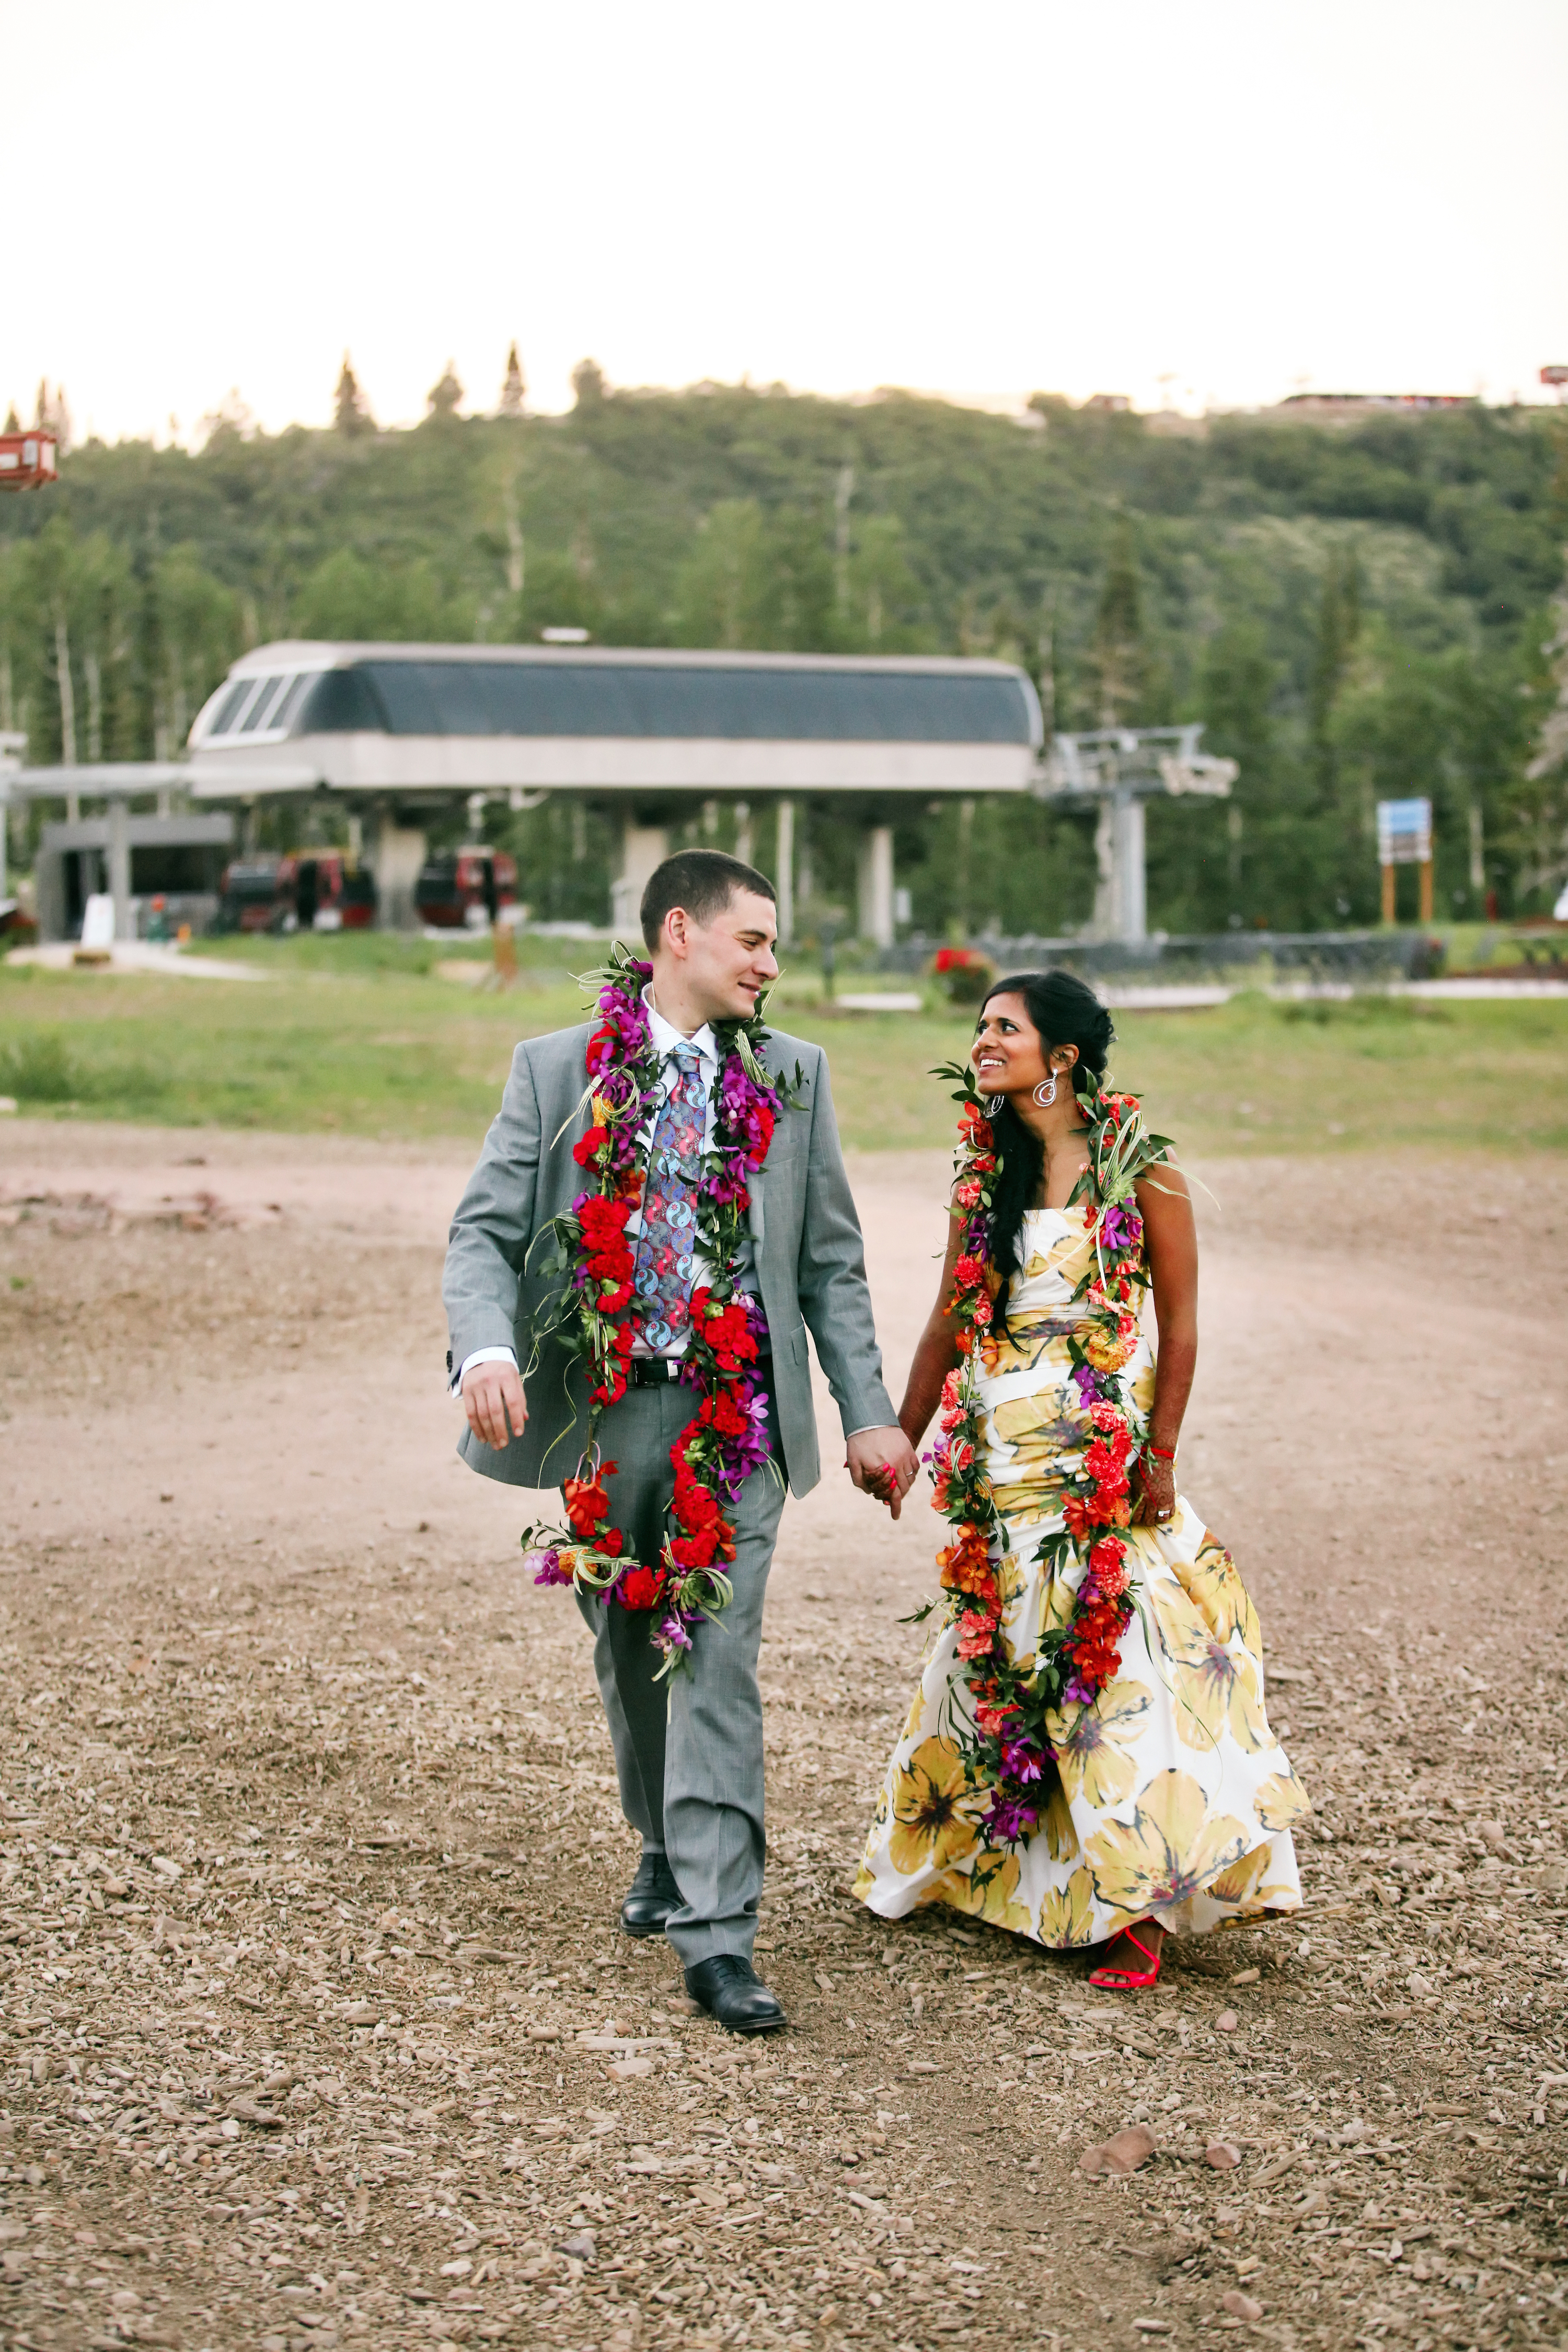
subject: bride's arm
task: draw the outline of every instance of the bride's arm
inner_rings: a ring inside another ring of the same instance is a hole
[[[909,1442],[917,1448],[940,1402],[942,1385],[948,1372],[961,1361],[950,1311],[954,1289],[954,1269],[961,1252],[966,1220],[963,1214],[954,1213],[951,1218],[950,1235],[936,1301],[914,1353],[899,1418]]]
[[[1154,1396],[1149,1417],[1149,1443],[1173,1455],[1192,1388],[1197,1355],[1197,1245],[1191,1198],[1181,1171],[1163,1164],[1134,1189],[1144,1223],[1146,1257],[1151,1277],[1159,1341]],[[1140,1458],[1134,1524],[1146,1524],[1169,1517],[1175,1505],[1175,1464],[1146,1453]]]

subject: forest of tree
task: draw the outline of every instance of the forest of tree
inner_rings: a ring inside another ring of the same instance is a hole
[[[1204,719],[1206,749],[1236,757],[1242,776],[1231,803],[1154,805],[1150,819],[1150,919],[1169,930],[1338,928],[1377,919],[1372,809],[1378,797],[1429,793],[1436,809],[1438,915],[1477,917],[1489,890],[1505,914],[1548,907],[1564,877],[1568,746],[1551,752],[1557,592],[1568,531],[1568,415],[1522,407],[1380,415],[1346,427],[1228,416],[1185,434],[1039,396],[1026,423],[892,392],[852,404],[745,386],[621,392],[584,362],[570,414],[529,416],[514,353],[497,414],[468,417],[449,369],[417,428],[379,431],[345,362],[332,427],[263,436],[237,415],[218,419],[199,451],[90,442],[65,457],[58,488],[0,502],[0,729],[25,729],[31,760],[168,757],[237,651],[274,637],[525,641],[548,625],[583,625],[599,643],[998,655],[1027,667],[1058,728]],[[921,927],[1056,932],[1084,921],[1093,889],[1089,824],[1049,805],[984,804],[915,817],[899,827],[897,858]],[[491,812],[493,834],[521,852],[538,915],[603,915],[607,841],[605,822],[553,803],[523,817]],[[826,818],[811,821],[819,889],[846,892],[853,840]]]

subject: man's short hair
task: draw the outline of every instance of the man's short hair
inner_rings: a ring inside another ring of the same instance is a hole
[[[692,847],[661,861],[646,884],[640,905],[640,923],[645,942],[650,953],[658,948],[666,917],[673,908],[681,908],[698,926],[708,926],[726,908],[739,891],[748,891],[775,902],[774,886],[757,869],[724,853]]]

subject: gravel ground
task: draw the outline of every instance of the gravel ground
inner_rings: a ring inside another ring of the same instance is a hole
[[[1173,1946],[1154,1995],[1097,2000],[1072,1961],[931,1915],[889,1929],[844,1895],[918,1656],[904,1614],[931,1586],[937,1522],[915,1508],[895,1528],[834,1476],[785,1517],[765,1645],[772,1853],[759,1960],[791,2011],[788,2034],[746,2045],[688,2013],[671,1956],[616,1934],[616,1904],[633,1864],[575,1612],[519,1582],[514,1538],[527,1505],[459,1469],[439,1382],[439,1226],[466,1167],[454,1152],[6,1122],[0,1163],[0,2334],[7,2346],[423,2347],[489,2341],[623,2352],[656,2346],[1084,2347],[1240,2336],[1278,2347],[1567,2343],[1568,2072],[1563,1567],[1568,1188],[1558,1167],[1384,1160],[1211,1168],[1225,1215],[1205,1209],[1205,1353],[1183,1483],[1237,1549],[1265,1615],[1272,1715],[1321,1810],[1300,1843],[1308,1909],[1289,1924]],[[930,1290],[942,1160],[911,1154],[855,1166],[891,1367],[900,1375]],[[1154,2149],[1128,2178],[1085,2172],[1086,2151],[1142,2123]]]

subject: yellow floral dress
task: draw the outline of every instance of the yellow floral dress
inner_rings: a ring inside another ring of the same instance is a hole
[[[1187,1500],[1180,1496],[1169,1524],[1124,1530],[1136,1591],[1116,1677],[1089,1704],[1068,1706],[1047,1723],[1058,1774],[1038,1829],[1022,1844],[986,1849],[975,1826],[989,1800],[986,1788],[967,1783],[952,1732],[955,1720],[971,1728],[968,1689],[951,1626],[937,1637],[885,1781],[855,1890],[875,1914],[894,1918],[935,1901],[1061,1949],[1098,1944],[1147,1916],[1184,1935],[1300,1907],[1290,1824],[1310,1811],[1309,1800],[1266,1720],[1260,1626],[1234,1561]],[[1043,1633],[1067,1622],[1082,1568],[1041,1569],[1040,1540],[1061,1528],[1060,1484],[1093,1435],[1072,1382],[1068,1339],[1080,1321],[1072,1296],[1087,1268],[1085,1210],[1030,1212],[1022,1239],[1026,1262],[1008,1301],[1009,1339],[986,1341],[978,1374],[991,1488],[1012,1548],[1000,1558],[1005,1637],[1015,1662],[1027,1663]],[[1141,1415],[1152,1402],[1156,1360],[1146,1334],[1122,1375]]]

